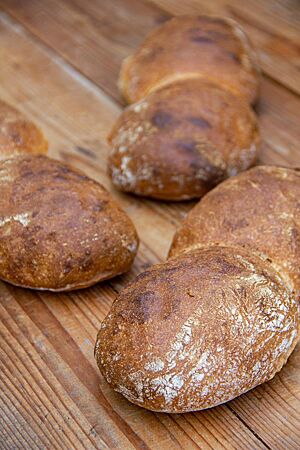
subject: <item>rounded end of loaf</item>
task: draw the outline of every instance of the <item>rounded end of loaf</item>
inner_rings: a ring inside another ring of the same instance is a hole
[[[200,197],[222,180],[252,166],[256,160],[259,137],[255,115],[245,101],[213,84],[197,79],[191,79],[174,83],[151,94],[145,99],[125,109],[115,125],[109,137],[111,148],[108,166],[110,176],[115,187],[121,190],[158,199],[171,200],[182,200]]]
[[[46,154],[48,150],[48,143],[42,132],[34,123],[29,120],[20,112],[11,106],[0,100],[0,161],[17,155],[26,153],[31,154]]]
[[[123,64],[119,79],[119,86],[124,97],[130,104],[138,101],[160,88],[176,81],[193,78],[199,78],[212,83],[241,97],[251,104],[255,103],[258,96],[260,72],[255,52],[247,36],[238,24],[233,19],[211,16],[177,16],[168,21],[150,33],[134,54],[127,58]]]
[[[242,249],[210,246],[178,257],[153,267],[140,275],[118,296],[100,329],[95,349],[95,355],[100,370],[110,385],[133,403],[153,411],[179,413],[209,408],[230,400],[272,378],[283,367],[299,338],[299,315],[298,306],[292,293],[270,263]]]
[[[58,291],[66,291],[83,288],[125,272],[130,268],[138,249],[138,238],[134,226],[129,218],[113,200],[108,192],[99,184],[82,173],[58,161],[39,155],[21,155],[0,162],[0,185],[1,189],[0,208],[0,279],[19,286],[35,289]]]

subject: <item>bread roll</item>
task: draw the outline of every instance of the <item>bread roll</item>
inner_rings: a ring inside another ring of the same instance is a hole
[[[200,79],[188,79],[167,86],[151,94],[145,99],[127,108],[118,120],[109,138],[111,149],[108,166],[110,176],[114,185],[121,190],[155,198],[170,200],[180,200],[200,197],[220,181],[250,167],[255,161],[257,154],[258,133],[255,115],[245,101],[216,85],[204,82]]]
[[[134,403],[155,411],[180,413],[212,407],[225,402],[272,378],[285,363],[300,337],[299,309],[300,275],[299,266],[300,250],[300,218],[299,213],[300,171],[274,167],[257,167],[222,183],[204,198],[191,212],[176,235],[170,252],[172,257],[165,263],[155,266],[140,275],[120,293],[100,329],[95,348],[95,354],[99,368],[112,387]]]
[[[129,56],[123,63],[119,81],[120,90],[128,103],[136,102],[161,87],[180,79],[199,78],[211,82],[244,98],[250,103],[254,103],[258,96],[259,72],[255,54],[248,39],[237,23],[231,19],[211,16],[178,16],[166,22],[152,32],[148,36],[133,55]]]
[[[22,155],[0,162],[0,278],[18,286],[56,291],[84,288],[97,282],[127,271],[132,263],[138,247],[138,238],[133,225],[128,217],[111,198],[109,194],[103,187],[80,172],[73,170],[68,166],[45,156],[31,155]]]
[[[192,209],[176,233],[170,251],[170,256],[175,256],[201,246],[214,245],[230,245],[248,248],[254,250],[267,256],[278,269],[289,277],[294,286],[294,290],[300,294],[300,209],[299,205],[300,193],[300,171],[291,169],[269,166],[259,166],[224,182],[209,193]]]
[[[0,160],[13,157],[13,156],[24,153],[37,154],[42,154],[47,153],[48,148],[48,144],[40,129],[35,124],[30,121],[20,112],[0,99]]]
[[[227,401],[272,378],[283,366],[299,339],[299,316],[297,303],[292,292],[269,262],[242,248],[212,246],[185,254],[153,267],[137,277],[135,281],[123,290],[113,305],[99,332],[95,350],[96,359],[102,373],[113,388],[132,402],[151,410],[161,412],[180,413],[212,407]]]

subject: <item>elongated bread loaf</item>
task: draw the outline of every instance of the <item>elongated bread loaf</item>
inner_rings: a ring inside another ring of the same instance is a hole
[[[299,207],[300,179],[299,171],[274,167],[257,167],[224,182],[204,197],[190,213],[175,236],[168,261],[148,269],[122,291],[114,303],[98,334],[95,353],[100,370],[112,387],[134,403],[155,411],[180,413],[212,407],[229,400],[272,378],[284,365],[300,337],[299,305],[300,277],[299,267],[300,245],[300,211]]]
[[[22,287],[60,291],[83,288],[127,271],[132,263],[138,248],[138,238],[134,227],[129,218],[113,200],[108,192],[101,185],[80,172],[58,161],[39,155],[20,155],[0,162],[0,279]]]
[[[108,168],[113,184],[121,190],[155,198],[170,200],[180,200],[200,197],[222,180],[252,166],[256,159],[258,148],[258,132],[255,116],[248,103],[256,101],[258,89],[258,72],[256,58],[248,39],[238,25],[230,19],[204,16],[195,17],[181,16],[168,21],[150,34],[135,53],[127,58],[123,64],[119,82],[122,93],[129,103],[135,102],[124,111],[114,127],[108,139],[111,146]]]
[[[104,187],[79,172],[64,164],[41,155],[47,152],[48,144],[39,128],[16,109],[0,100],[0,186],[1,190],[0,205],[0,279],[22,287],[60,291],[72,290],[86,287],[124,272],[130,268],[138,249],[138,238],[134,227],[129,218],[112,199]]]

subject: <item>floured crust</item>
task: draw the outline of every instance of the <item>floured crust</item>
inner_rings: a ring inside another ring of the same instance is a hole
[[[99,184],[64,164],[44,156],[24,155],[0,162],[0,278],[19,286],[56,291],[70,290],[86,287],[99,281],[127,271],[132,263],[138,247],[138,238],[133,225],[128,217],[111,198],[109,193]]]
[[[127,58],[123,63],[119,80],[119,87],[128,104],[135,102],[161,87],[181,79],[198,78],[211,82],[244,98],[250,103],[254,103],[258,95],[259,73],[256,55],[247,37],[237,23],[231,19],[211,16],[181,16],[173,18],[150,33],[135,53]]]
[[[212,407],[229,400],[270,379],[281,369],[299,339],[299,315],[298,306],[293,294],[269,262],[251,254],[250,250],[213,246],[184,254],[149,269],[122,291],[100,329],[95,349],[95,354],[100,370],[112,387],[134,403],[155,411],[179,413]]]
[[[210,192],[191,210],[174,236],[169,255],[173,257],[199,247],[215,244],[241,246],[266,255],[279,270],[287,275],[293,284],[295,291],[300,292],[300,206],[300,171],[272,166],[259,166],[226,181],[215,188]]]
[[[118,189],[140,195],[169,200],[178,200],[200,197],[219,182],[228,177],[246,169],[253,165],[257,156],[258,134],[256,118],[250,107],[238,97],[216,86],[198,79],[192,79],[174,83],[151,94],[145,99],[127,108],[118,120],[109,137],[111,148],[109,160],[109,173],[113,183]]]
[[[0,100],[0,160],[10,158],[19,154],[27,153],[34,154],[43,154],[47,153],[48,147],[48,143],[40,129],[32,122],[27,119],[22,113],[6,103]]]

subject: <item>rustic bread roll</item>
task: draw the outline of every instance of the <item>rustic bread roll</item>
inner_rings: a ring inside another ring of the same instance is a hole
[[[246,99],[250,104],[257,100],[259,71],[255,54],[247,37],[239,26],[232,19],[208,16],[178,16],[166,22],[149,34],[136,52],[124,61],[119,80],[119,86],[122,93],[128,103],[136,102],[160,87],[181,79],[198,78],[209,81]]]
[[[170,256],[176,256],[182,253],[198,247],[210,245],[230,245],[249,248],[267,256],[278,269],[292,280],[295,291],[300,292],[300,192],[300,171],[296,170],[269,166],[260,166],[252,169],[219,185],[204,197],[189,213],[176,233],[170,251]]]
[[[180,413],[212,407],[227,401],[272,378],[286,362],[300,337],[299,294],[300,289],[299,256],[300,240],[299,199],[300,179],[298,171],[272,167],[257,167],[221,184],[203,199],[190,214],[175,237],[169,260],[142,273],[118,296],[100,329],[95,348],[95,354],[99,368],[112,387],[134,403],[155,411]]]
[[[109,194],[101,185],[79,172],[62,163],[43,156],[31,155],[23,155],[0,162],[0,278],[15,285],[37,289],[45,289],[59,291],[82,288],[124,272],[129,269],[137,250],[138,240],[133,224],[128,217],[111,198]]]
[[[151,410],[162,412],[179,413],[212,407],[229,400],[270,379],[281,369],[299,339],[299,317],[297,303],[292,293],[270,263],[242,248],[222,247],[211,247],[191,252],[149,269],[123,290],[113,305],[99,332],[95,352],[99,368],[112,387],[132,402]]]
[[[48,148],[48,144],[40,129],[35,124],[30,121],[20,112],[0,99],[0,160],[13,157],[13,156],[24,153],[41,154],[47,153]]]
[[[258,134],[255,116],[248,104],[232,93],[200,79],[188,79],[167,86],[151,94],[145,99],[127,108],[119,118],[109,137],[111,148],[108,167],[110,176],[114,185],[121,190],[160,199],[179,200],[200,197],[220,181],[250,167],[255,161],[257,153]]]
[[[124,111],[109,136],[111,151],[108,168],[113,183],[119,190],[166,200],[182,200],[200,197],[222,180],[250,167],[255,161],[257,153],[258,132],[255,117],[249,105],[256,100],[258,89],[258,70],[255,56],[246,36],[232,19],[202,16],[197,17],[181,16],[168,21],[150,34],[134,55],[128,57],[123,64],[120,76],[120,89],[129,103],[136,102]]]

